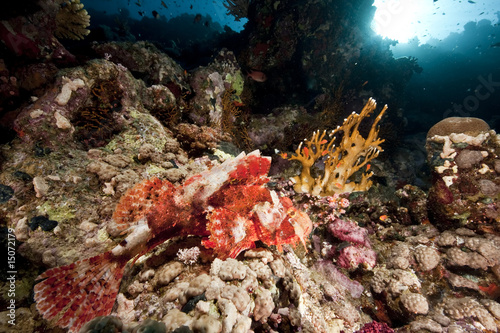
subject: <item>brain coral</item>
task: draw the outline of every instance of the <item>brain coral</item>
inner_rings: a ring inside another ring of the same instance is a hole
[[[430,138],[436,135],[443,136],[447,136],[453,133],[464,133],[471,134],[474,136],[484,131],[489,131],[490,129],[489,125],[483,120],[478,118],[470,117],[450,117],[442,120],[431,127],[427,134],[427,138]]]

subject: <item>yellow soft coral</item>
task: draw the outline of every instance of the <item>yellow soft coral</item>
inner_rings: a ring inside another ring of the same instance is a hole
[[[61,3],[61,7],[56,16],[56,22],[57,28],[55,34],[57,38],[65,38],[77,40],[82,39],[91,32],[87,28],[90,24],[90,16],[87,11],[83,9],[84,5],[80,3],[80,0],[59,0]]]
[[[293,155],[287,159],[292,160],[299,160],[302,164],[302,170],[300,175],[290,178],[294,183],[294,190],[299,193],[310,193],[314,195],[329,196],[342,193],[368,190],[373,183],[369,179],[373,174],[369,169],[369,161],[377,157],[382,150],[380,144],[385,140],[378,138],[379,129],[377,125],[387,108],[387,104],[382,110],[374,121],[366,139],[361,136],[358,129],[362,120],[371,114],[376,107],[376,102],[371,97],[359,115],[354,112],[342,124],[328,134],[328,141],[325,137],[327,133],[317,131],[313,133],[312,137],[301,142]],[[324,159],[324,175],[313,178],[311,174],[311,168],[319,159]],[[361,175],[361,180],[357,183],[349,178],[366,164],[366,171]],[[343,132],[337,147],[335,144],[335,134]],[[287,158],[286,153],[281,156]]]

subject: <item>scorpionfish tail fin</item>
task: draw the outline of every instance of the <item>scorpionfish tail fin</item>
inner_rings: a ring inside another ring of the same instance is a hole
[[[116,298],[127,261],[116,258],[109,251],[100,255],[78,261],[68,265],[50,269],[38,276],[37,280],[45,279],[34,286],[34,297],[38,311],[46,319],[61,327],[68,327],[70,332],[78,332],[85,323],[98,316],[105,316],[110,314]]]

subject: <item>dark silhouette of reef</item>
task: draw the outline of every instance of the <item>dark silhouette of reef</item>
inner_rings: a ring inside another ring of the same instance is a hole
[[[464,31],[460,33],[452,33],[444,39],[440,40],[432,39],[424,44],[419,45],[419,39],[414,39],[407,44],[398,45],[394,51],[396,55],[406,54],[416,56],[423,69],[421,75],[414,76],[408,84],[405,95],[407,99],[407,114],[409,118],[410,132],[417,132],[428,129],[430,125],[446,117],[455,116],[469,116],[482,118],[489,123],[491,127],[500,130],[500,120],[498,116],[498,107],[500,103],[500,68],[497,63],[500,56],[500,49],[497,45],[500,37],[500,26],[488,20],[482,20],[478,22],[469,22],[464,25]],[[500,20],[500,11],[497,15]]]

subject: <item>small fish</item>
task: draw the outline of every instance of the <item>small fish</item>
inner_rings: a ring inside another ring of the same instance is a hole
[[[474,4],[477,2],[470,0],[468,0],[468,3]]]
[[[138,11],[138,13],[141,17],[142,16],[144,15],[144,11]]]
[[[193,22],[194,23],[200,22],[202,18],[202,15],[200,14],[196,14],[194,19]]]
[[[279,154],[281,158],[286,159],[287,159],[288,156],[286,152],[282,152]]]
[[[361,87],[363,87],[367,84],[368,84],[369,81],[368,80],[364,82]]]
[[[368,163],[366,166],[366,169],[367,171],[370,170],[371,166],[372,165]]]
[[[500,46],[500,42],[496,42],[498,43],[491,44],[490,47],[493,48],[499,48]]]
[[[193,9],[193,5],[191,3],[190,8],[191,9]]]
[[[141,3],[142,2],[138,1],[134,3],[136,4],[136,5],[140,7],[141,5]]]
[[[264,72],[253,70],[247,74],[247,78],[248,77],[257,82],[265,82],[267,79],[267,77]]]
[[[126,266],[129,261],[133,263],[142,256],[173,237],[200,236],[204,247],[213,249],[214,254],[221,259],[236,258],[241,251],[256,247],[255,242],[260,241],[268,245],[275,245],[280,252],[284,244],[297,245],[300,241],[305,247],[307,238],[312,230],[312,222],[306,214],[296,209],[288,197],[281,197],[275,192],[264,186],[269,180],[267,176],[272,158],[263,156],[257,150],[248,154],[242,153],[236,157],[186,180],[183,185],[177,187],[166,180],[155,178],[145,180],[127,191],[116,207],[108,232],[115,237],[122,235],[126,238],[108,252],[67,265],[50,269],[37,277],[38,282],[34,288],[34,297],[38,311],[46,319],[61,327],[67,327],[70,333],[77,333],[86,322],[98,316],[109,315],[113,307]]]
[[[155,19],[159,19],[160,16],[158,12],[154,10],[152,11],[152,15]]]
[[[384,214],[385,215],[382,215],[378,218],[382,221],[386,221],[388,218],[388,216]]]
[[[164,1],[161,1],[161,5],[165,8],[168,9],[168,7]]]
[[[210,24],[209,21],[205,21],[204,25],[205,27],[209,27]]]
[[[304,155],[306,158],[309,157],[309,149],[306,147],[303,148]]]

